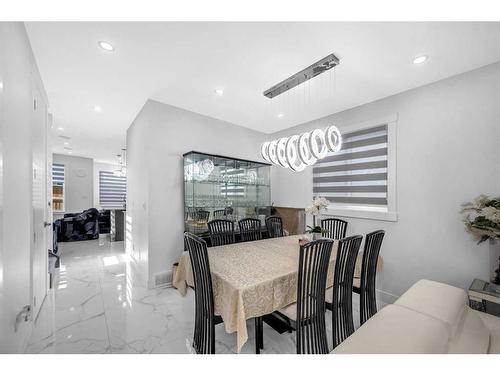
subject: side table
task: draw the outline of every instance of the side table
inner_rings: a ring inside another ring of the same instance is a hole
[[[474,279],[468,290],[469,306],[473,309],[487,313],[493,315],[500,317],[500,294],[497,289],[493,288],[490,283],[479,279]]]

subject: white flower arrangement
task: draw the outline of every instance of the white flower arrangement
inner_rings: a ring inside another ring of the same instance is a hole
[[[322,197],[315,197],[313,200],[312,205],[306,208],[305,211],[313,216],[313,226],[307,226],[308,230],[306,231],[309,233],[323,233],[322,227],[316,225],[316,216],[320,214],[322,210],[326,210],[330,203],[326,198]]]
[[[485,195],[481,195],[471,202],[463,204],[462,212],[464,215],[463,221],[467,231],[477,238],[480,243],[489,239],[500,239],[500,197],[496,198],[490,198]]]
[[[308,207],[305,209],[306,213],[312,214],[314,216],[319,215],[322,210],[326,210],[330,203],[326,198],[322,197],[315,197],[313,200],[312,205]]]

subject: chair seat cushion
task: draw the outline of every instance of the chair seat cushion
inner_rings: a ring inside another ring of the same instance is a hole
[[[330,304],[333,303],[333,286],[326,289],[325,298],[325,302],[330,303]],[[356,278],[356,276],[353,280],[353,287],[359,289],[360,287],[360,278]]]
[[[452,339],[456,336],[458,327],[464,315],[464,310],[467,304],[467,293],[462,289],[438,282],[427,280],[420,280],[401,296],[394,304],[405,307],[440,320],[445,324]]]
[[[429,354],[442,354],[447,353],[449,334],[444,324],[439,320],[404,307],[395,305],[387,305],[372,317],[332,352],[334,354]]]
[[[297,304],[295,303],[293,303],[277,311],[289,318],[290,320],[295,321],[296,321],[297,317]]]

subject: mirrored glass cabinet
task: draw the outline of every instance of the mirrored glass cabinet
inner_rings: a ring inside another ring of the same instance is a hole
[[[236,232],[238,228],[237,221],[244,218],[257,218],[261,220],[261,227],[265,229],[265,218],[270,215],[271,206],[270,197],[270,164],[191,151],[183,155],[184,173],[184,213],[185,231],[204,237],[208,236],[208,221],[220,218],[234,221]]]

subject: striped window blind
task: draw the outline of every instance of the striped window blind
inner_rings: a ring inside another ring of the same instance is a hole
[[[126,195],[126,177],[119,176],[109,171],[99,171],[99,197],[100,205],[104,208],[108,209],[119,208],[123,208],[124,206]]]
[[[387,165],[388,135],[387,124],[343,134],[343,147],[338,153],[332,153],[323,159],[319,160],[313,168],[313,189],[314,195],[324,197],[334,203],[338,203],[383,206],[387,206]]]
[[[53,163],[52,168],[52,177],[53,185],[57,185],[60,186],[64,184],[65,178],[65,168],[63,164],[59,164]]]

